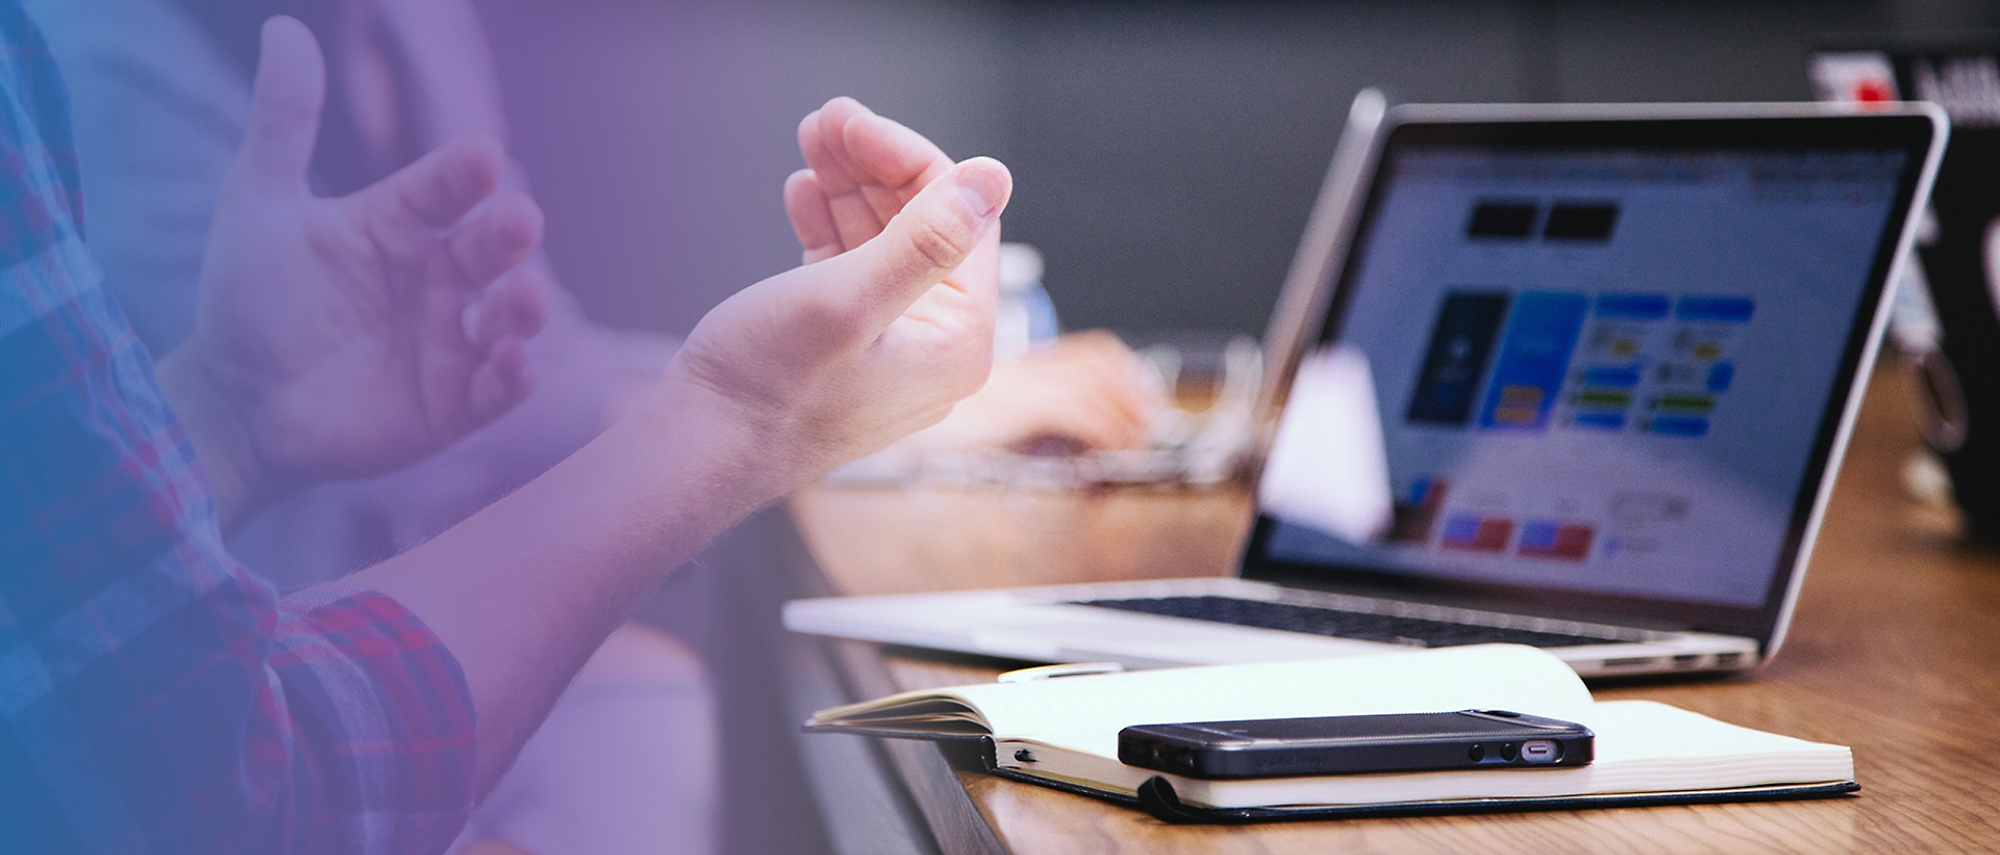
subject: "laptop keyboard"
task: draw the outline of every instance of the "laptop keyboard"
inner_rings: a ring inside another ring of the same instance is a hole
[[[1079,601],[1075,604],[1262,628],[1422,647],[1443,647],[1487,643],[1515,643],[1541,647],[1558,647],[1631,640],[1604,635],[1592,636],[1472,624],[1217,596],[1178,596],[1173,597]]]

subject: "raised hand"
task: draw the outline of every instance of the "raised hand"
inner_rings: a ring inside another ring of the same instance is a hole
[[[757,465],[742,477],[763,480],[747,490],[770,498],[943,418],[953,403],[981,387],[990,367],[997,286],[993,275],[967,276],[967,266],[996,256],[1000,215],[1013,189],[1010,175],[997,160],[977,158],[943,168],[878,226],[878,233],[838,253],[755,284],[725,301],[700,321],[670,365],[661,397],[663,418],[687,426],[690,419],[703,419],[718,454],[732,444],[755,447]]]
[[[540,245],[540,210],[522,193],[496,195],[505,159],[496,141],[456,140],[369,188],[339,200],[314,197],[307,181],[325,89],[324,61],[311,32],[292,18],[274,18],[265,26],[248,133],[219,199],[200,283],[195,334],[161,363],[161,375],[209,467],[226,522],[305,482],[382,473],[418,460],[493,420],[526,396],[533,383],[521,344],[539,330],[548,309],[547,285],[534,265],[521,265]]]
[[[661,377],[623,419],[542,476],[411,551],[351,577],[409,606],[454,652],[479,712],[480,781],[491,783],[579,666],[643,592],[749,511],[842,464],[941,418],[953,403],[983,383],[990,363],[997,289],[993,280],[962,277],[968,258],[995,252],[999,218],[1012,190],[1011,175],[995,160],[977,158],[945,168],[879,225],[879,233],[839,253],[753,284],[708,313],[686,339]]]
[[[1052,348],[994,368],[991,381],[971,396],[936,431],[925,431],[920,444],[937,448],[1030,448],[1044,446],[1076,450],[1129,448],[1143,444],[1165,403],[1157,391],[1145,384],[1138,358],[1113,335],[1097,332],[1064,337]],[[808,265],[838,255],[874,238],[923,188],[953,165],[947,154],[923,136],[845,97],[832,100],[802,120],[797,137],[807,168],[792,174],[785,185],[785,206]],[[983,289],[998,281],[997,257],[975,254],[954,277]]]

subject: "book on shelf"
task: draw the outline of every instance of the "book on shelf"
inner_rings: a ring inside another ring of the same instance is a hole
[[[963,742],[973,746],[987,772],[1144,807],[1162,819],[1216,821],[1750,800],[1832,795],[1857,790],[1850,749],[1740,727],[1668,705],[1646,701],[1595,702],[1580,678],[1560,660],[1542,650],[1516,645],[1482,645],[1353,658],[1165,669],[919,690],[820,711],[805,724],[812,731]],[[1129,766],[1116,759],[1119,730],[1138,724],[1463,710],[1504,709],[1581,723],[1595,733],[1595,761],[1583,766],[1204,780]]]

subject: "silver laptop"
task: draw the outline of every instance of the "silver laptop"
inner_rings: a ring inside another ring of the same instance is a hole
[[[1819,105],[1542,106],[1407,106],[1357,113],[1314,215],[1272,331],[1294,330],[1273,364],[1293,383],[1260,486],[1258,516],[1234,577],[792,601],[783,622],[795,631],[1043,662],[1117,661],[1133,667],[1311,658],[1487,642],[1520,642],[1550,649],[1586,676],[1748,669],[1778,651],[1881,334],[1887,290],[1911,242],[1913,212],[1927,195],[1947,130],[1941,113],[1924,105],[1857,112]],[[1359,401],[1340,430],[1295,416],[1311,401]],[[1376,446],[1374,467],[1351,452],[1357,434]],[[1300,471],[1329,459],[1362,462],[1344,471]],[[1376,480],[1386,498],[1371,516],[1365,482]],[[1356,432],[1352,412],[1374,412]],[[1318,388],[1346,376],[1345,392]],[[1374,130],[1352,145],[1356,123]]]

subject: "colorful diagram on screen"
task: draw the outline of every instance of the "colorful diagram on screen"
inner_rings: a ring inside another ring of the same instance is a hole
[[[1719,403],[1734,384],[1740,339],[1756,308],[1752,298],[1722,295],[1586,294],[1545,291],[1506,292],[1453,290],[1443,300],[1405,417],[1415,424],[1533,433],[1555,428],[1584,431],[1633,431],[1668,438],[1706,437]]]
[[[1590,434],[1622,434],[1675,445],[1709,436],[1715,415],[1736,381],[1736,360],[1756,307],[1752,298],[1710,294],[1602,293],[1455,289],[1444,294],[1404,416],[1411,425],[1493,435],[1587,441]],[[1607,499],[1587,488],[1566,497],[1532,495],[1490,478],[1465,497],[1456,496],[1446,474],[1433,472],[1417,475],[1398,494],[1390,542],[1414,548],[1570,563],[1653,552],[1663,531],[1688,514],[1686,497],[1650,492],[1622,492]]]
[[[1511,554],[1524,558],[1581,563],[1590,558],[1599,540],[1597,523],[1577,519],[1530,517],[1522,520],[1506,513],[1465,510],[1444,514],[1444,505],[1451,492],[1449,482],[1439,475],[1419,475],[1395,502],[1395,523],[1387,541],[1413,547],[1431,547],[1454,552]]]

